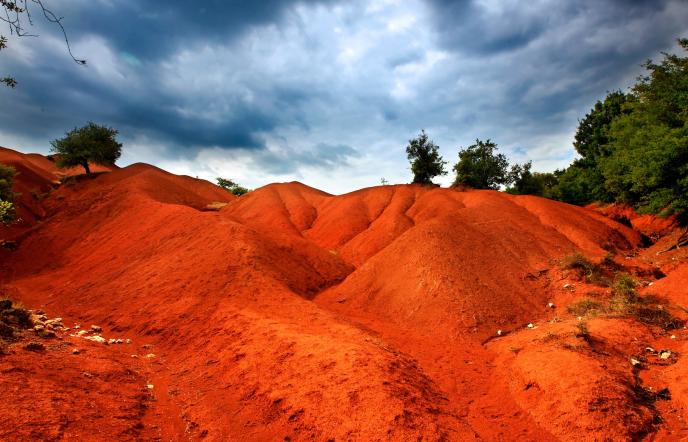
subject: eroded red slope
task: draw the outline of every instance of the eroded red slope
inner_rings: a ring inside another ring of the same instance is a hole
[[[22,240],[18,250],[0,255],[4,288],[30,306],[47,308],[72,321],[100,323],[108,334],[126,335],[150,343],[154,394],[177,415],[186,434],[165,434],[170,439],[206,437],[212,440],[437,440],[577,438],[571,424],[588,415],[591,387],[574,391],[581,409],[566,405],[559,420],[547,420],[544,414],[560,405],[554,399],[538,409],[508,379],[540,377],[536,347],[521,359],[505,359],[509,346],[482,345],[499,329],[515,332],[527,323],[567,314],[547,307],[548,300],[572,298],[559,281],[559,259],[578,250],[595,259],[608,252],[629,253],[641,241],[637,232],[587,210],[534,197],[515,197],[492,191],[462,191],[414,186],[383,186],[336,197],[297,183],[269,185],[236,199],[210,183],[169,174],[154,167],[138,164],[59,188],[46,198],[47,220]],[[643,412],[629,414],[623,411],[582,425],[602,437],[630,437],[644,431],[654,416]],[[619,374],[590,369],[591,385],[606,385],[616,394],[609,399],[622,407],[628,373],[622,371],[622,356],[615,356]],[[562,358],[556,372],[562,374],[570,361],[593,367],[598,361],[587,356]],[[546,378],[540,381],[548,399],[564,393]],[[213,200],[230,203],[218,212],[200,211]],[[625,417],[633,415],[637,423],[623,430]]]

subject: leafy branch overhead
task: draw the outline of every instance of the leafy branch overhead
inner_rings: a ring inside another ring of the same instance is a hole
[[[60,30],[62,34],[69,54],[73,61],[81,65],[85,65],[87,60],[76,58],[73,54],[67,32],[62,22],[64,18],[57,15],[50,9],[45,6],[42,0],[0,0],[0,6],[4,10],[0,14],[0,22],[4,22],[7,26],[10,34],[19,37],[38,36],[29,32],[27,27],[33,26],[32,8],[40,14],[48,22],[57,26]],[[10,76],[6,76],[0,79],[0,83],[4,83],[6,86],[14,88],[17,84],[16,78]],[[7,45],[7,37],[0,35],[0,50],[5,49]]]

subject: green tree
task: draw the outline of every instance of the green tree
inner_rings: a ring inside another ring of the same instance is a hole
[[[242,186],[230,179],[223,178],[218,176],[216,179],[218,185],[229,192],[236,196],[240,196],[250,192],[250,190]]]
[[[465,185],[478,189],[498,189],[500,185],[508,183],[509,178],[507,172],[508,166],[508,162],[506,158],[503,154],[497,154],[498,146],[489,139],[484,142],[477,138],[476,143],[459,151],[459,161],[453,168],[456,173],[456,177],[454,182],[454,186]]]
[[[411,164],[411,169],[414,176],[412,183],[417,184],[432,184],[432,180],[435,176],[444,175],[447,173],[444,168],[446,163],[439,154],[439,147],[433,141],[429,139],[425,131],[421,129],[421,133],[415,138],[410,140],[406,148],[407,157]]]
[[[507,177],[507,182],[511,184],[507,189],[508,193],[520,195],[534,195],[548,197],[552,197],[559,180],[558,171],[551,173],[532,172],[532,160],[522,165],[518,164],[512,165]]]
[[[9,224],[15,220],[15,208],[13,202],[14,196],[12,189],[13,180],[16,172],[14,168],[0,164],[0,224]]]
[[[51,141],[52,151],[58,155],[57,166],[62,167],[83,166],[87,175],[91,174],[89,163],[111,165],[120,157],[122,144],[116,141],[118,130],[90,122],[85,126],[67,132],[63,138]]]

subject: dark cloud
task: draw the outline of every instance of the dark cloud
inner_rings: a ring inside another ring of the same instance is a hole
[[[89,59],[86,69],[70,62],[57,30],[35,20],[40,39],[13,41],[0,56],[0,74],[15,74],[20,85],[15,89],[0,89],[0,135],[32,143],[26,149],[47,148],[48,141],[89,120],[111,125],[144,153],[128,151],[129,159],[183,163],[183,173],[221,173],[226,164],[251,165],[269,177],[306,176],[327,181],[336,170],[373,176],[383,175],[395,182],[409,178],[403,146],[424,127],[437,142],[446,158],[455,159],[458,147],[471,144],[476,138],[493,138],[505,154],[558,168],[574,155],[570,144],[577,121],[607,91],[627,87],[642,70],[640,64],[649,57],[657,58],[688,30],[688,4],[678,0],[634,1],[576,1],[498,2],[447,0],[411,0],[398,3],[324,0],[210,1],[203,2],[55,0],[53,7],[65,20],[76,56]]]

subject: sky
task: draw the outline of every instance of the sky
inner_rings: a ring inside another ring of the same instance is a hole
[[[459,149],[489,137],[512,162],[532,161],[534,170],[548,171],[567,166],[575,156],[572,144],[578,122],[607,91],[626,90],[643,71],[642,63],[649,58],[660,60],[662,51],[677,52],[676,38],[688,36],[688,2],[677,0],[529,0],[379,0],[363,1],[307,0],[223,1],[139,0],[43,0],[44,4],[64,19],[74,56],[88,60],[85,67],[72,62],[59,29],[34,13],[30,37],[16,38],[0,27],[0,33],[9,37],[8,47],[0,53],[0,76],[13,75],[19,83],[15,89],[0,87],[0,145],[24,152],[49,153],[50,141],[90,121],[117,128],[123,149],[120,166],[143,161],[172,172],[207,179],[223,176],[253,189],[272,182],[298,181],[334,194],[380,184],[382,177],[390,183],[407,183],[412,178],[404,146],[424,128],[448,164],[448,175],[434,180],[443,185],[450,184]]]

